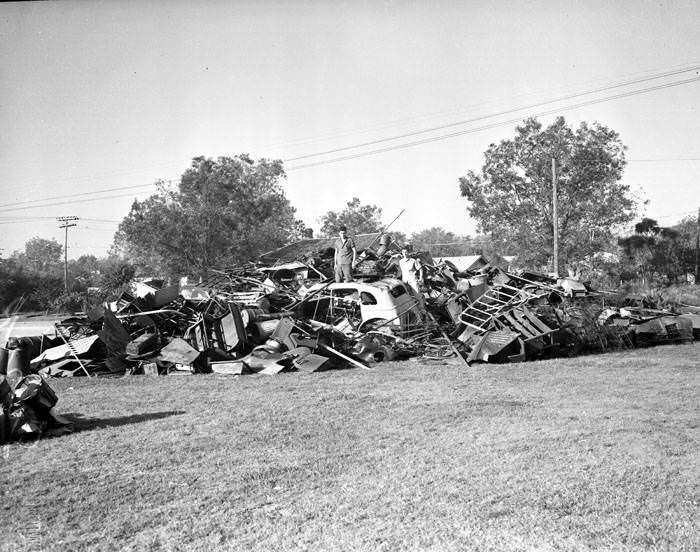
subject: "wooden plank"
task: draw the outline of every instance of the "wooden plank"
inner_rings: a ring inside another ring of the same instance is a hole
[[[530,320],[532,324],[539,328],[543,333],[550,333],[556,330],[550,328],[535,315],[531,311],[524,307],[522,310],[525,316]]]
[[[504,318],[507,325],[515,329],[522,334],[527,337],[531,336],[530,335],[527,329],[520,324],[511,314],[507,313],[503,313],[502,318]]]
[[[518,310],[511,311],[515,318],[528,330],[529,334],[533,337],[541,335],[542,332],[530,322],[527,318],[523,316],[522,311]]]

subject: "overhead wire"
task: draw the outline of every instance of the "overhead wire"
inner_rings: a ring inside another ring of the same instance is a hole
[[[19,207],[15,207],[8,209],[4,209],[0,210],[0,214],[7,212],[20,211],[28,209],[50,207],[62,205],[69,205],[93,201],[99,201],[107,199],[113,199],[125,197],[132,197],[135,195],[141,195],[146,192],[141,192],[136,194],[131,193],[127,194],[118,194],[109,196],[85,198],[81,199],[58,202],[39,205],[30,205]]]
[[[35,203],[38,201],[42,202],[57,199],[62,199],[76,197],[81,197],[116,191],[156,186],[159,182],[153,182],[153,183],[123,186],[99,190],[95,190],[88,192],[75,193],[56,196],[19,202],[4,204],[0,204],[0,209],[7,207],[11,207]],[[166,184],[171,185],[174,180],[163,180]],[[0,213],[4,211],[3,209]]]
[[[416,146],[447,139],[520,122],[522,117],[493,123],[477,127],[453,132],[436,136],[389,146],[367,151],[286,168],[287,171],[291,171],[344,161]],[[693,78],[617,94],[601,98],[593,99],[537,113],[533,116],[545,116],[557,113],[608,101],[669,88],[699,81],[700,77]]]
[[[17,211],[22,211],[26,209],[35,208],[47,207],[107,199],[111,199],[132,196],[132,193],[90,198],[86,199],[36,205],[30,205],[7,209],[1,207],[18,205],[12,204],[0,205],[0,222],[10,222],[7,218],[2,217],[2,213]],[[691,162],[700,161],[700,158],[648,158],[644,159],[634,158],[626,158],[626,162],[630,163],[639,162]],[[87,192],[80,194],[61,196],[36,200],[32,203],[38,201],[42,202],[51,199],[67,198],[102,193],[112,190],[130,189],[131,188],[151,186],[155,184],[144,184],[146,185],[120,187],[98,192]],[[56,218],[51,216],[41,217],[32,216],[31,220],[53,220]],[[118,222],[120,221],[101,219],[80,219],[96,222]],[[17,217],[16,221],[27,221],[28,217]],[[291,170],[304,167],[304,166],[288,168],[287,170]],[[510,123],[505,122],[492,125],[497,126]],[[487,127],[481,127],[473,130],[476,132]],[[140,192],[135,195],[141,195],[147,192]]]
[[[118,187],[87,192],[68,194],[43,198],[38,201],[47,201],[52,200],[86,196],[128,189],[132,189],[155,186],[157,183],[152,183],[148,184],[144,184]],[[27,200],[19,202],[4,204],[0,204],[0,208],[17,206],[35,203],[37,199]]]
[[[55,178],[51,180],[57,184],[63,182],[73,184],[78,183],[93,182],[96,180],[101,180],[137,174],[146,172],[163,167],[169,168],[173,167],[173,163],[161,163],[147,166],[138,169],[133,169],[123,170],[119,169],[108,171],[103,171],[89,175],[84,176]],[[16,186],[8,190],[19,189],[23,192],[37,188],[30,186],[28,189],[26,183],[32,183],[41,180],[36,178],[24,182],[21,186]]]
[[[310,143],[357,134],[366,134],[375,130],[397,126],[401,124],[416,122],[420,120],[431,119],[451,115],[467,113],[479,107],[494,104],[503,103],[504,98],[498,101],[490,100],[473,104],[466,109],[452,110],[432,113],[415,117],[400,119],[383,123],[379,126],[353,130],[343,131],[336,133],[284,142],[270,144],[268,148],[287,146],[292,146],[304,143]],[[630,83],[618,83],[619,79],[625,79],[640,75],[651,76],[658,78],[692,70],[698,67],[697,63],[686,63],[668,67],[660,75],[657,69],[633,72],[621,75],[618,80],[608,81],[607,87],[616,85],[623,86]],[[535,97],[544,93],[544,89],[539,91],[512,96],[506,101],[511,102],[521,98]],[[603,79],[588,80],[588,85],[582,83],[580,86],[590,87],[595,83],[607,82]],[[566,87],[554,87],[563,93],[568,90],[572,90],[572,86]],[[551,86],[546,92],[552,92]]]
[[[700,69],[700,65],[692,67],[674,70],[627,82],[569,95],[559,98],[470,119],[449,124],[345,147],[287,159],[288,162],[366,146],[435,131],[526,109],[531,107],[544,105],[603,91],[684,73]],[[520,121],[521,117],[506,121],[496,122],[460,131],[372,150],[306,164],[288,167],[287,171],[292,171],[372,155],[419,145],[509,124]],[[47,207],[130,196],[131,194],[114,195],[38,205],[36,203],[60,199],[92,196],[113,191],[151,187],[157,184],[155,182],[146,184],[123,186],[105,189],[24,201],[0,205],[0,213],[36,208]],[[697,81],[700,77],[693,78],[635,90],[601,98],[597,98],[535,114],[541,116],[616,99]],[[677,158],[673,159],[628,159],[629,162],[651,162],[696,161],[700,158]],[[169,179],[164,181],[170,184],[176,179]]]
[[[555,99],[543,101],[476,117],[407,133],[328,150],[284,159],[285,162],[290,162],[359,148],[378,144],[446,129],[509,114],[550,104],[569,100],[580,97],[654,80],[698,70],[700,65],[685,69],[672,71],[619,84],[611,85],[560,97]]]

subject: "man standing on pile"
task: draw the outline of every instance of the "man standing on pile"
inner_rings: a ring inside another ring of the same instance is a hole
[[[335,250],[334,265],[335,282],[338,283],[342,281],[348,282],[352,282],[352,269],[355,265],[356,257],[356,248],[353,240],[347,236],[347,230],[346,226],[341,226],[339,230],[339,237],[335,242],[334,246]]]
[[[424,270],[422,262],[419,259],[411,257],[412,247],[410,244],[405,244],[401,249],[399,261],[399,265],[401,272],[401,279],[414,291],[421,307],[425,306],[422,292],[422,288],[424,283]]]

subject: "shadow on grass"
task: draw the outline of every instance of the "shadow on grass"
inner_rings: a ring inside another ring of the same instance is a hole
[[[185,414],[185,411],[176,410],[172,411],[156,412],[109,418],[85,418],[82,414],[76,413],[62,414],[66,418],[73,424],[73,433],[88,431],[110,427],[118,427],[126,425],[139,423],[167,418],[171,416],[175,416]]]

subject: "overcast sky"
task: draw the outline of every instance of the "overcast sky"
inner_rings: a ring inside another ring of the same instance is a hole
[[[249,155],[287,160],[286,193],[306,225],[318,229],[318,218],[328,210],[340,210],[354,196],[383,208],[385,223],[406,208],[395,228],[408,233],[437,225],[462,235],[476,232],[458,188],[458,179],[470,169],[479,170],[487,144],[514,136],[514,121],[536,113],[547,124],[559,113],[575,126],[583,120],[601,122],[620,133],[630,160],[624,178],[648,203],[646,214],[667,225],[695,212],[700,204],[700,83],[698,70],[679,72],[700,65],[700,3],[692,1],[408,1],[323,1],[235,2],[53,2],[0,4],[0,254],[6,256],[34,236],[64,240],[53,217],[75,215],[82,219],[69,235],[69,256],[105,254],[119,220],[126,215],[133,200],[153,193],[155,179],[178,179],[194,156]],[[290,159],[447,125],[444,129],[294,161]],[[337,158],[376,151],[429,138],[436,140],[334,162]]]

